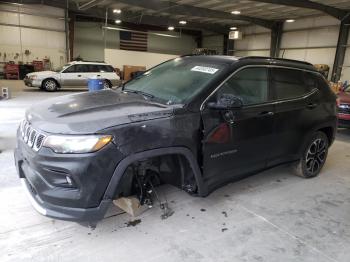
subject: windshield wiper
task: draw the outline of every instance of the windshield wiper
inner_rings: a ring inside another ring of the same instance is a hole
[[[155,98],[154,97],[153,95],[137,90],[125,89],[122,91],[133,93],[140,94],[147,97],[151,98]]]

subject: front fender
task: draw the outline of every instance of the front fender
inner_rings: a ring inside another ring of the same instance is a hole
[[[165,148],[159,148],[138,153],[130,155],[121,160],[115,170],[109,184],[107,188],[103,199],[113,199],[117,190],[118,185],[124,173],[128,167],[133,163],[137,161],[159,156],[173,154],[178,154],[184,156],[189,162],[195,177],[198,188],[198,195],[203,197],[208,195],[208,190],[206,186],[203,181],[202,174],[193,153],[189,149],[185,147],[167,147]]]

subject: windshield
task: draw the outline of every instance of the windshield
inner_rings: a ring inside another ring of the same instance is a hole
[[[157,98],[163,101],[167,104],[183,104],[203,90],[211,81],[217,77],[224,68],[224,64],[211,64],[204,62],[197,61],[193,59],[176,58],[176,59],[166,62],[146,72],[140,76],[126,83],[124,87],[124,91],[134,91],[149,95],[152,97]]]
[[[350,85],[344,88],[344,92],[349,93],[350,93]]]
[[[68,67],[72,65],[70,64],[65,64],[64,66],[60,67],[55,70],[56,72],[60,72],[67,68]]]

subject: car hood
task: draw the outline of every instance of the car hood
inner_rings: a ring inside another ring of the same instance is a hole
[[[150,101],[140,95],[121,91],[104,90],[95,92],[87,92],[70,95],[61,96],[57,98],[47,100],[28,109],[26,113],[26,119],[36,128],[49,133],[64,134],[90,134],[114,126],[172,116],[173,112],[173,107],[160,104]]]
[[[58,73],[54,71],[39,71],[41,72],[36,72],[28,73],[27,75],[28,77],[33,75],[40,76],[38,77],[42,76],[53,75]]]
[[[340,103],[345,103],[350,104],[350,93],[342,92],[341,91],[338,95],[338,97],[340,101]]]

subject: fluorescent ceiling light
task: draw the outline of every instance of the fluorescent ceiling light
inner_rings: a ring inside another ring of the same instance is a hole
[[[293,19],[287,19],[286,22],[289,23],[295,22],[295,20]]]
[[[102,29],[112,30],[121,31],[135,32],[139,32],[146,33],[143,31],[133,30],[121,28],[115,27],[106,26],[102,26]],[[160,33],[150,32],[148,30],[147,34],[150,35],[154,35],[167,37],[176,38],[181,38],[181,36],[179,35],[173,35]]]
[[[120,14],[121,13],[121,9],[114,9],[113,12],[114,13]]]
[[[168,29],[168,30],[173,31],[175,28],[173,26],[169,26]]]
[[[118,19],[116,20],[115,21],[116,24],[120,24],[122,21]]]
[[[188,24],[187,23],[187,21],[183,20],[179,21],[179,24],[184,25]]]
[[[230,27],[230,30],[237,30],[237,27]]]
[[[237,15],[241,14],[241,11],[235,10],[230,13],[236,15]]]

